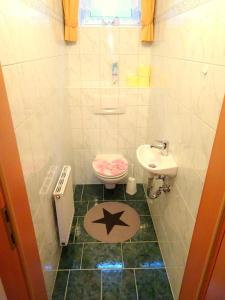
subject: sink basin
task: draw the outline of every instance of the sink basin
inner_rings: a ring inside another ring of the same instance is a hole
[[[166,156],[161,155],[161,150],[149,147],[151,146],[149,145],[142,145],[140,146],[139,146],[136,152],[138,161],[144,169],[148,171],[152,176],[155,175],[165,175],[173,177],[176,176],[178,167],[172,155],[170,154]]]

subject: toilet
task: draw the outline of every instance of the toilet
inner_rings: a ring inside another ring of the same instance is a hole
[[[116,154],[100,154],[102,155],[97,155],[92,163],[92,166],[95,174],[97,178],[105,184],[106,189],[114,189],[116,185],[117,184],[123,182],[126,178],[128,174],[128,161],[122,156],[124,155]]]

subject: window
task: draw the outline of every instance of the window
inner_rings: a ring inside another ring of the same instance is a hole
[[[80,0],[80,5],[79,14],[80,24],[83,25],[140,25],[140,0]]]

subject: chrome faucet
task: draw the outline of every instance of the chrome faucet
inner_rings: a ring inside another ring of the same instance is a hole
[[[161,150],[161,154],[165,156],[169,155],[168,154],[169,148],[169,141],[165,140],[156,140],[156,142],[155,143],[150,145],[151,149],[152,148],[160,149]]]

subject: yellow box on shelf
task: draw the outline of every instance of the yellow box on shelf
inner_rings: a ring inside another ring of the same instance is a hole
[[[148,77],[139,77],[138,84],[139,87],[149,87],[150,85],[150,78]]]
[[[146,65],[140,65],[137,70],[137,75],[141,77],[150,77],[150,75],[151,71],[150,66]]]
[[[136,73],[128,75],[127,80],[127,85],[130,87],[149,87],[150,85],[150,75],[151,73],[150,66],[146,65],[141,65],[137,68]]]
[[[139,85],[139,77],[136,75],[132,75],[134,74],[130,75],[127,77],[127,85],[130,87],[138,87]]]

